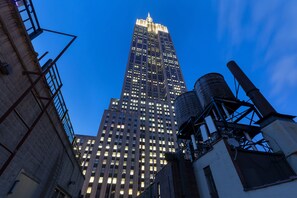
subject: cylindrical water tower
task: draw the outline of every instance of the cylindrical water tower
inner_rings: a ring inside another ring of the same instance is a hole
[[[236,100],[235,96],[234,95],[227,84],[222,75],[218,73],[209,73],[199,78],[196,82],[194,86],[194,89],[202,107],[203,108],[204,108],[212,102],[212,98],[219,98],[223,99]]]
[[[191,117],[196,116],[202,112],[202,109],[198,99],[194,91],[190,91],[182,94],[176,98],[174,104],[175,108],[175,112],[176,116],[175,116],[177,121],[178,129],[180,129]]]

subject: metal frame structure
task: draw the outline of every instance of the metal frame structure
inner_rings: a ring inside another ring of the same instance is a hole
[[[177,136],[180,148],[186,152],[191,153],[192,160],[196,159],[200,156],[205,154],[212,148],[212,144],[223,138],[231,140],[230,145],[231,143],[235,147],[247,150],[259,150],[267,152],[271,152],[271,149],[268,145],[266,140],[262,137],[255,141],[252,139],[261,133],[261,129],[256,122],[263,117],[258,111],[254,105],[248,102],[237,100],[230,100],[219,98],[212,98],[212,102],[205,107],[203,112],[195,117],[191,117],[188,121],[178,132]],[[207,128],[207,134],[208,138],[202,137],[203,135],[200,127],[207,124],[205,118],[210,117],[211,117],[216,128],[216,132],[210,132]],[[198,149],[194,149],[193,141],[191,141],[191,135],[195,136]]]

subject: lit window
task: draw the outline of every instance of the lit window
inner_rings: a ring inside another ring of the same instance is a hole
[[[91,192],[91,187],[88,187],[87,190],[87,194],[90,194]]]
[[[90,178],[89,182],[92,183],[94,182],[94,177],[93,176],[91,177]]]
[[[121,179],[121,184],[125,184],[125,179]]]
[[[117,179],[115,178],[113,178],[112,183],[112,184],[116,184],[117,183]]]

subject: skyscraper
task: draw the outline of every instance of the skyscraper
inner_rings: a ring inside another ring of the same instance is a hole
[[[177,96],[186,91],[186,88],[171,38],[167,28],[160,24],[155,23],[148,13],[147,20],[137,19],[133,35],[124,81],[120,99],[111,99],[109,107],[104,112],[92,152],[86,151],[82,151],[84,172],[86,179],[82,192],[88,197],[135,197],[147,187],[154,179],[154,175],[166,164],[164,152],[175,152],[176,144],[176,137],[175,136],[177,129],[174,113],[173,101]],[[78,143],[85,138],[81,137],[76,138]]]

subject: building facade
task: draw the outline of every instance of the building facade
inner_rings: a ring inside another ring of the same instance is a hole
[[[46,60],[48,64],[43,65],[40,60],[43,59],[35,51],[31,41],[43,31],[40,27],[31,1],[21,1],[1,0],[0,5],[0,87],[1,92],[0,97],[0,197],[7,197],[11,198],[26,197],[30,198],[43,197],[79,197],[81,193],[80,190],[83,183],[84,177],[81,171],[80,164],[77,160],[76,155],[73,149],[73,142],[74,136],[65,104],[60,89],[62,85],[59,77],[57,68],[53,61],[48,61],[47,57],[43,56]]]
[[[120,99],[111,99],[109,107],[104,113],[100,125],[92,154],[88,162],[88,167],[85,174],[86,178],[82,191],[86,197],[135,197],[151,184],[157,172],[167,163],[164,154],[167,152],[175,152],[176,146],[176,135],[177,128],[174,113],[173,101],[177,96],[186,91],[186,87],[184,81],[173,44],[169,33],[167,27],[160,24],[154,23],[149,14],[146,20],[137,19],[133,35],[122,91]]]
[[[77,144],[77,146],[73,148],[79,151],[81,160],[80,159],[82,170],[83,175],[85,175],[89,164],[92,152],[94,148],[96,137],[96,136],[78,135],[77,134],[75,140]]]

